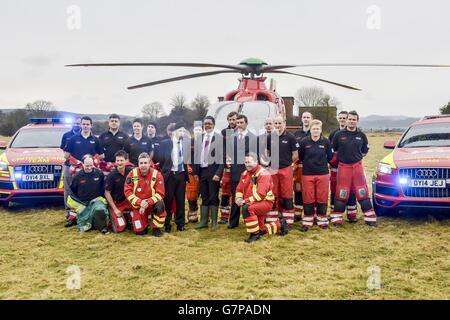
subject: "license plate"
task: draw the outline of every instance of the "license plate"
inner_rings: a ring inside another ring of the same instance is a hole
[[[52,174],[25,174],[22,176],[22,180],[27,182],[36,181],[53,181],[54,179],[54,175]]]
[[[435,188],[445,188],[446,186],[446,180],[444,179],[412,179],[410,182],[410,187],[416,187]]]

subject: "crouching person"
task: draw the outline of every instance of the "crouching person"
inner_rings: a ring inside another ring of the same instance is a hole
[[[125,181],[128,175],[132,171],[133,167],[132,165],[128,160],[128,154],[123,150],[118,150],[115,155],[115,168],[110,172],[106,178],[105,187],[105,197],[108,202],[112,228],[116,233],[124,231],[129,225],[131,228],[131,217],[130,215],[132,208],[125,196],[124,189]]]
[[[132,207],[132,225],[134,232],[138,235],[143,235],[148,232],[149,220],[149,216],[151,219],[152,235],[158,237],[162,236],[161,229],[164,225],[166,214],[163,201],[165,191],[163,178],[160,172],[150,166],[151,159],[148,153],[141,153],[138,158],[138,168],[134,168],[128,175],[125,182],[124,191],[126,197]]]
[[[68,205],[71,210],[66,227],[77,224],[78,230],[83,232],[91,229],[95,229],[100,231],[104,234],[108,233],[108,211],[106,207],[106,201],[103,196],[104,192],[104,177],[102,172],[94,167],[94,160],[91,155],[87,155],[82,158],[83,168],[73,178],[70,189],[70,193],[68,197]]]
[[[272,208],[274,201],[274,196],[272,192],[272,179],[270,173],[268,172],[258,164],[258,156],[253,153],[248,153],[245,158],[246,171],[242,172],[236,191],[236,205],[242,208],[243,216],[247,231],[250,235],[246,242],[250,243],[260,239],[261,236],[267,233],[270,235],[279,233],[282,235],[288,234],[288,226],[285,219],[278,220],[265,224],[265,216]]]

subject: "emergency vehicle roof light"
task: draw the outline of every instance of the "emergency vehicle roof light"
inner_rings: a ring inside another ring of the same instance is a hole
[[[31,118],[30,121],[31,123],[36,124],[61,124],[68,123],[62,118]]]

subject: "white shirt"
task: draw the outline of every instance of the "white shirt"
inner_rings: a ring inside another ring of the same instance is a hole
[[[205,155],[204,155],[206,143],[206,141],[210,140],[209,141],[208,151],[210,150],[212,137],[214,133],[212,132],[210,133],[206,133],[204,137],[203,142],[201,154],[201,168],[205,168],[208,167],[208,162],[206,161],[205,163],[204,159]]]
[[[172,138],[173,147],[172,150],[171,157],[173,165],[171,170],[177,172],[178,172],[178,154],[180,151],[181,149],[181,154],[183,155],[183,152],[182,141],[175,138]],[[184,165],[182,168],[182,171],[184,171]],[[183,160],[183,156],[181,157],[181,161]],[[178,144],[179,140],[181,142]]]

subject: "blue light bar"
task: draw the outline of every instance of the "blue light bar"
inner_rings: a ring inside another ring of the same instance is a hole
[[[67,123],[64,118],[31,118],[30,121],[31,123],[36,124],[63,124]]]
[[[22,173],[15,173],[14,176],[15,180],[21,180],[22,178]]]
[[[404,185],[408,184],[408,178],[406,177],[400,177],[399,181],[400,183],[400,184]]]

